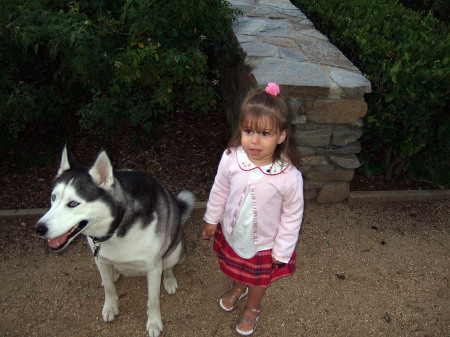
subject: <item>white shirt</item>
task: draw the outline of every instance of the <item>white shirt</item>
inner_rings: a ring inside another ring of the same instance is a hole
[[[271,249],[273,248],[274,242],[270,242],[264,245],[256,246],[253,239],[253,233],[254,217],[252,201],[252,190],[248,189],[241,208],[237,218],[233,233],[231,234],[224,230],[223,232],[227,242],[232,247],[236,254],[243,258],[247,259],[251,258],[259,251]],[[261,167],[252,166],[249,172],[252,180],[256,180],[265,174],[263,171],[271,174],[273,170],[274,164],[271,164]],[[240,163],[245,162],[250,162],[246,154],[241,147],[238,150],[238,158]],[[283,170],[280,166],[279,170]],[[243,169],[247,171],[249,169]]]

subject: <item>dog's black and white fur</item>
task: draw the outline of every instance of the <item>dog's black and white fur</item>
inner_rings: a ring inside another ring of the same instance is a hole
[[[150,337],[159,336],[163,328],[160,310],[160,285],[162,277],[164,287],[169,294],[175,293],[178,287],[172,269],[177,264],[183,262],[185,255],[185,247],[181,225],[190,216],[195,200],[191,192],[183,191],[175,198],[159,183],[146,173],[132,170],[114,170],[106,153],[101,151],[92,167],[88,169],[79,165],[65,146],[51,197],[51,209],[35,224],[35,230],[40,237],[47,239],[50,247],[55,251],[62,251],[78,234],[84,234],[94,255],[94,259],[100,273],[105,292],[105,300],[102,313],[104,321],[112,321],[119,312],[115,282],[119,275],[146,275],[148,282],[148,314],[147,329]]]

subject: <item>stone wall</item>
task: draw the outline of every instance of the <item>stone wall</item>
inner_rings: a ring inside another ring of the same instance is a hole
[[[233,26],[234,33],[241,55],[241,62],[231,67],[226,59],[221,61],[226,78],[222,80],[223,95],[227,117],[234,128],[237,123],[240,104],[248,92],[256,88],[264,88],[268,82],[275,82],[280,85],[282,94],[287,97],[291,108],[296,141],[302,160],[301,170],[305,180],[305,198],[325,203],[345,200],[349,194],[349,182],[353,179],[354,170],[361,165],[355,155],[361,150],[358,139],[362,136],[362,118],[368,110],[363,95],[370,92],[370,83],[361,73],[324,35],[317,31],[304,14],[287,0],[229,0],[230,4],[243,12]]]

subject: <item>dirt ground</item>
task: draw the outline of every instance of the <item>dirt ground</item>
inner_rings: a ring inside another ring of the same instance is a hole
[[[261,319],[255,336],[450,336],[449,247],[450,201],[427,202],[412,202],[353,204],[344,203],[325,205],[311,202],[306,205],[305,218],[296,251],[298,255],[297,269],[293,276],[276,281],[267,291],[263,301]],[[45,242],[34,235],[32,229],[37,217],[0,219],[0,336],[75,336],[79,337],[124,336],[146,336],[146,281],[144,277],[118,279],[119,308],[120,313],[112,323],[103,322],[101,315],[104,296],[99,274],[84,239],[75,240],[62,254],[51,253]],[[218,299],[227,287],[227,281],[219,270],[218,263],[211,249],[212,242],[201,239],[203,209],[197,209],[185,226],[188,254],[186,261],[174,269],[180,287],[174,296],[161,291],[161,306],[165,337],[194,336],[235,336],[234,328],[243,308],[244,302],[233,313],[225,313],[218,307]]]

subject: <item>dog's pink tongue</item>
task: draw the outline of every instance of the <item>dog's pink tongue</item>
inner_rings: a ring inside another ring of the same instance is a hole
[[[53,239],[49,239],[48,241],[48,245],[52,248],[56,248],[60,246],[62,244],[67,240],[68,234],[66,233],[58,237]]]

